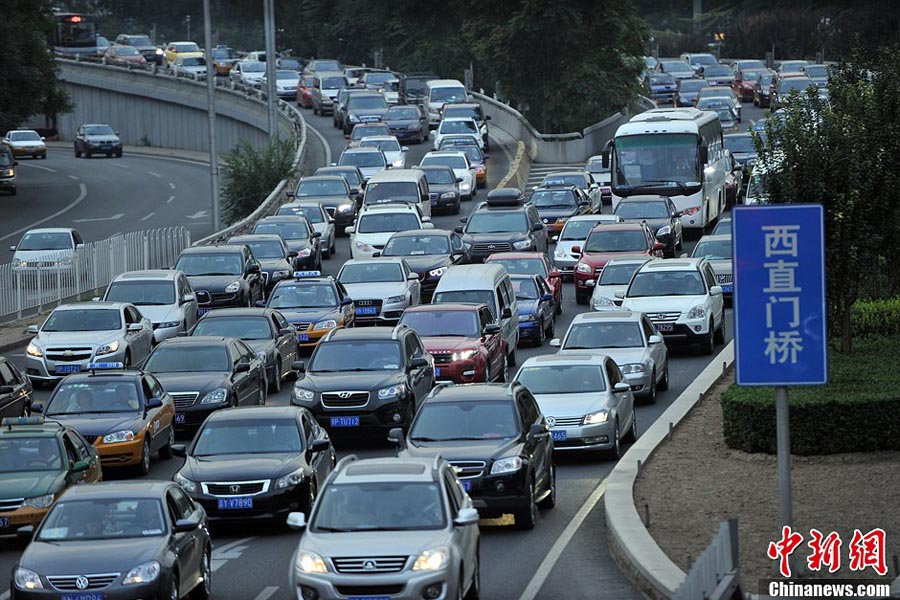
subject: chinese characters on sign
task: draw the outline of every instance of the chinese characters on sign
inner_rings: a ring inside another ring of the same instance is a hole
[[[859,572],[871,567],[878,576],[887,575],[885,531],[879,527],[864,534],[860,530],[855,529],[851,540],[847,547],[850,571]],[[832,532],[826,536],[816,529],[811,529],[808,544],[811,550],[807,558],[807,566],[810,571],[818,572],[827,567],[829,574],[838,571],[841,565],[841,549],[842,541],[838,533]],[[770,559],[779,561],[779,572],[784,577],[791,577],[789,556],[803,543],[803,535],[786,526],[782,528],[781,539],[768,545],[767,555]]]
[[[783,363],[797,364],[798,354],[803,350],[803,336],[798,329],[800,325],[800,288],[796,286],[795,270],[799,267],[799,262],[786,262],[782,257],[775,261],[767,262],[763,265],[768,271],[768,286],[762,290],[768,295],[766,306],[766,323],[767,331],[765,352],[770,364]],[[779,256],[798,257],[798,235],[800,231],[800,225],[763,226],[765,250],[765,259],[773,259]]]

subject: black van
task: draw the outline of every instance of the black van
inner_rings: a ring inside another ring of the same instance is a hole
[[[440,77],[431,73],[408,73],[399,77],[399,104],[414,104],[421,105],[424,97],[425,84],[427,81],[439,79]]]

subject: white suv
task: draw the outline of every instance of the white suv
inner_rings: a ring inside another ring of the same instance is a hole
[[[364,205],[354,224],[345,228],[345,233],[350,236],[351,255],[353,259],[371,258],[375,252],[381,251],[392,234],[402,231],[422,229],[430,229],[434,227],[428,216],[423,216],[417,206],[405,203],[385,203],[387,204]]]
[[[621,308],[645,313],[668,342],[681,342],[689,344],[699,344],[707,355],[713,354],[715,344],[724,344],[726,336],[723,291],[716,281],[712,267],[706,259],[672,259],[646,262],[634,275],[627,289],[623,292],[616,292],[616,296],[622,299]]]

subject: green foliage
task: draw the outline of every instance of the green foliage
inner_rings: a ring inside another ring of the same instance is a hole
[[[229,152],[223,155],[221,161],[221,207],[223,224],[231,224],[245,217],[255,210],[277,185],[281,180],[292,176],[291,166],[294,156],[294,146],[292,140],[281,140],[259,149],[242,140]]]
[[[826,386],[794,387],[789,390],[791,448],[793,454],[809,455],[882,450],[900,450],[900,369],[892,368],[900,351],[900,337],[859,340],[852,354],[832,354],[830,361],[830,383]],[[721,396],[724,440],[730,447],[748,452],[776,453],[774,388],[739,387],[734,385]]]
[[[894,337],[900,339],[900,297],[881,300],[869,301],[859,301],[853,307],[851,320],[852,324],[853,335],[859,337]]]
[[[56,79],[56,69],[51,56],[47,51],[48,36],[52,29],[52,23],[49,0],[4,0],[3,17],[0,21],[0,38],[3,42],[3,51],[0,55],[0,132],[15,128],[46,107],[56,112],[62,112],[70,108],[64,93],[59,89]]]

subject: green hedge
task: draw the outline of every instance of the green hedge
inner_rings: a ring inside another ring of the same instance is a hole
[[[889,336],[895,336],[900,337],[900,298],[891,298],[893,299],[870,301],[860,301],[855,304],[850,317],[854,335],[862,337]]]
[[[880,450],[900,450],[900,336],[855,340],[852,354],[830,353],[830,383],[826,386],[800,386],[789,389],[791,448],[793,454],[808,455]],[[724,439],[730,447],[748,452],[776,453],[774,388],[739,387],[733,384],[721,397]]]

